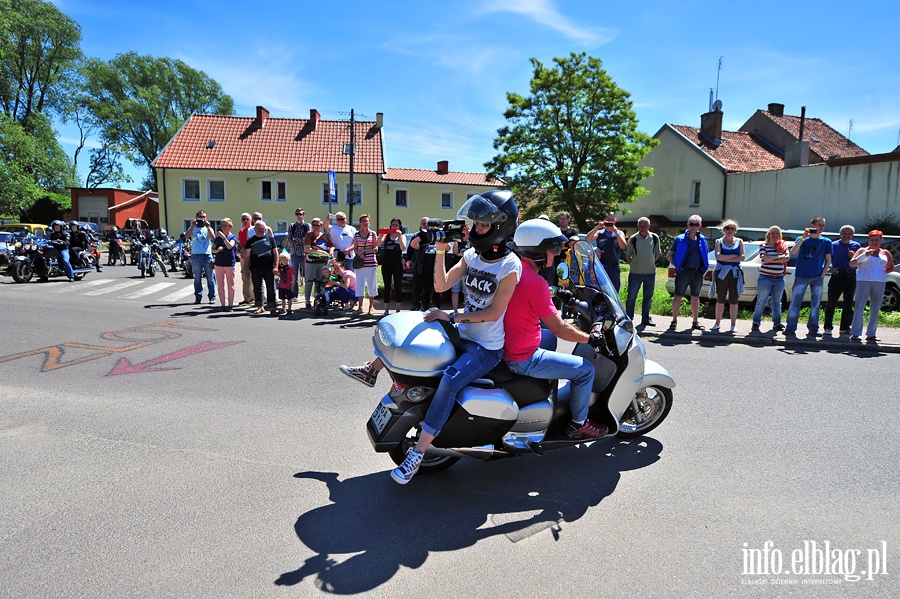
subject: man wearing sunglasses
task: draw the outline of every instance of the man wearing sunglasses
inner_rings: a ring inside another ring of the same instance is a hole
[[[354,240],[357,232],[356,228],[348,223],[345,213],[339,212],[333,215],[329,213],[324,225],[325,232],[329,235],[331,241],[336,250],[336,260],[342,261],[345,270],[353,271],[353,261],[354,253],[348,249],[354,244]],[[336,220],[336,225],[331,225],[332,217]]]
[[[595,242],[600,255],[600,260],[616,290],[620,290],[620,259],[622,251],[626,249],[626,240],[623,232],[616,227],[617,219],[615,213],[609,213],[604,220],[592,229],[586,236],[585,240],[589,242]]]
[[[702,218],[696,214],[689,217],[688,222],[688,229],[682,234],[676,237],[666,257],[672,267],[676,270],[673,303],[673,316],[668,330],[676,330],[682,297],[690,287],[690,303],[693,322],[691,328],[695,330],[705,330],[704,326],[699,323],[699,299],[703,278],[709,267],[708,256],[708,245],[705,236],[699,232],[702,225]]]
[[[246,261],[242,259],[241,252],[238,252],[237,257],[240,261],[241,265],[242,300],[241,305],[252,305],[254,300],[251,275],[249,265]],[[249,213],[244,212],[241,216],[241,227],[238,234],[238,246],[240,249],[244,248],[250,236],[250,232],[252,228],[251,217]]]
[[[792,256],[797,256],[791,300],[784,334],[792,336],[796,334],[801,306],[806,290],[810,288],[810,313],[807,325],[810,337],[817,337],[821,300],[825,278],[831,265],[833,245],[830,239],[822,237],[821,234],[825,227],[826,221],[824,217],[818,216],[811,219],[809,228],[805,228],[802,236],[797,238],[790,252]]]

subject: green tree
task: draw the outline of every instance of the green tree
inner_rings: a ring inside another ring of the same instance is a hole
[[[101,139],[122,150],[127,158],[151,174],[150,164],[192,113],[233,114],[233,99],[224,93],[220,85],[201,71],[195,70],[181,60],[138,55],[135,51],[119,55],[107,62],[94,59],[88,60],[84,71],[86,78],[86,104],[102,128]]]
[[[81,33],[80,26],[51,3],[43,0],[0,0],[0,109],[8,117],[22,124],[32,113],[47,113],[57,109],[66,98],[58,93],[60,83],[74,68],[75,63],[82,54],[80,48]]]
[[[602,67],[601,59],[571,52],[570,57],[553,59],[554,67],[546,67],[535,58],[530,59],[534,69],[528,98],[512,92],[507,93],[506,125],[500,129],[493,145],[499,153],[484,165],[490,174],[505,179],[519,200],[526,217],[533,217],[543,212],[569,211],[580,228],[589,228],[611,211],[648,193],[638,183],[652,174],[652,169],[638,167],[638,162],[658,141],[637,130],[637,121],[628,92],[618,87]]]

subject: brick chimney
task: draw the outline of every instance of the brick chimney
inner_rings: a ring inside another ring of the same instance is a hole
[[[376,115],[376,129],[381,129],[383,126],[383,113],[381,112],[377,112]]]
[[[269,116],[269,111],[261,106],[256,106],[256,118],[257,124],[259,128],[263,128],[264,125]]]
[[[313,130],[316,130],[317,124],[321,119],[321,115],[317,110],[313,108],[314,109],[310,109],[310,121]]]
[[[780,117],[784,116],[784,104],[778,103],[768,103],[768,112],[774,116]]]
[[[722,143],[723,113],[719,110],[715,110],[701,115],[701,134],[711,142],[717,146]]]
[[[447,160],[437,161],[437,174],[448,174],[449,170],[449,163]]]

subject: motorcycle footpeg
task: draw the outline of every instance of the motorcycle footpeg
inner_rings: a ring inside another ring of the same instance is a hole
[[[529,446],[533,453],[540,456],[544,456],[544,449],[541,443],[537,442],[538,443],[530,443]]]

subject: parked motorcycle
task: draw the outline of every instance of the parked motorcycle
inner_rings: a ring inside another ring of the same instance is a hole
[[[604,425],[621,437],[637,437],[652,431],[670,412],[675,382],[666,369],[646,357],[646,350],[591,244],[579,242],[557,272],[563,289],[558,291],[578,317],[576,321],[582,330],[601,333],[605,343],[596,349],[586,344],[577,344],[572,352],[592,362],[596,371],[588,418]],[[419,473],[435,472],[448,468],[462,457],[484,460],[535,454],[589,442],[571,439],[563,432],[571,417],[568,405],[571,383],[532,378],[513,374],[502,364],[461,391],[446,424],[425,454]],[[376,452],[386,452],[398,466],[418,440],[425,415],[445,369],[456,360],[457,351],[451,338],[456,330],[441,321],[425,322],[421,312],[399,312],[380,319],[374,337],[375,352],[394,381],[389,393],[380,400],[367,424],[367,433]]]
[[[40,239],[33,238],[23,240],[20,253],[16,254],[11,262],[10,269],[13,279],[18,283],[28,283],[36,273],[41,281],[47,281],[50,277],[67,276],[59,258],[59,250],[50,242]],[[86,267],[80,266],[76,268],[73,263],[74,280],[82,280],[85,274],[94,270],[92,266]]]
[[[152,239],[147,242],[137,241],[139,245],[137,253],[138,267],[141,273],[143,279],[148,273],[150,277],[154,277],[156,270],[162,272],[165,277],[169,276],[161,255],[159,243],[156,239]]]

